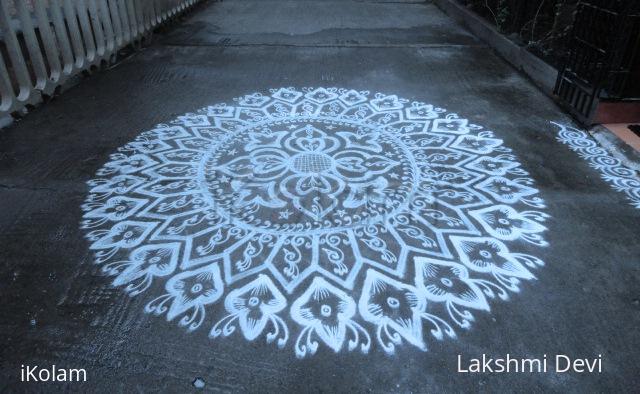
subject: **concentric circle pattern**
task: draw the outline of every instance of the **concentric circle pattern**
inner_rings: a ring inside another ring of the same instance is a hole
[[[544,204],[528,175],[511,152],[493,133],[432,105],[404,100],[396,96],[334,88],[282,88],[241,97],[232,105],[216,104],[145,133],[120,149],[89,183],[90,193],[84,205],[83,225],[102,271],[131,296],[151,295],[145,310],[192,330],[207,326],[213,339],[238,334],[251,341],[261,338],[280,347],[292,346],[298,358],[314,354],[321,346],[331,350],[368,352],[374,347],[392,354],[404,342],[426,351],[430,339],[454,338],[458,328],[469,328],[476,311],[490,311],[489,300],[507,299],[510,292],[518,292],[521,281],[535,278],[532,271],[544,262],[522,251],[547,245],[543,238]]]

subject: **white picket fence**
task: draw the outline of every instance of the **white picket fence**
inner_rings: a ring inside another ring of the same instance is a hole
[[[44,97],[53,95],[57,88],[84,71],[90,70],[113,61],[117,52],[127,45],[141,42],[155,27],[189,8],[202,0],[0,0],[0,111],[0,118],[22,110],[27,106],[39,103]]]

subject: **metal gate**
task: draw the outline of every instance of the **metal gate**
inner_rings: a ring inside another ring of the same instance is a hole
[[[620,99],[625,97],[625,90],[632,76],[634,64],[640,42],[640,0],[587,0],[578,2],[575,20],[566,44],[567,52],[556,82],[554,93],[573,115],[584,123],[590,123],[599,100]]]

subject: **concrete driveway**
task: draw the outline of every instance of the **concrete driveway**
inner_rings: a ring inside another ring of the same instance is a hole
[[[640,262],[638,182],[577,130],[553,102],[483,44],[428,2],[314,1],[227,1],[204,3],[180,23],[155,36],[153,44],[109,70],[99,73],[0,133],[0,336],[2,340],[2,390],[8,392],[65,390],[107,392],[208,390],[231,392],[508,392],[627,391],[639,386]],[[488,358],[548,359],[547,372],[458,373],[484,354]],[[20,382],[21,366],[86,368],[87,383]],[[556,355],[601,362],[601,372],[556,372]]]

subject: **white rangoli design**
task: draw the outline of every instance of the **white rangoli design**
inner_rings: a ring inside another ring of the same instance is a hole
[[[555,122],[550,122],[560,129],[557,136],[558,141],[569,146],[569,148],[575,152],[581,157],[587,161],[590,166],[600,172],[601,178],[610,184],[614,190],[625,193],[628,199],[635,208],[640,208],[640,175],[637,171],[623,165],[623,163],[597,144],[585,131],[581,130]]]
[[[234,105],[213,105],[142,134],[117,152],[90,183],[83,224],[101,270],[133,297],[145,292],[155,293],[145,310],[192,330],[203,326],[210,315],[210,337],[216,339],[239,333],[249,342],[261,338],[282,348],[291,343],[298,358],[314,354],[321,345],[329,350],[370,352],[374,345],[390,354],[404,342],[426,351],[430,338],[456,337],[456,328],[468,328],[474,318],[472,311],[490,311],[489,299],[508,299],[508,292],[518,292],[521,281],[534,279],[533,270],[544,262],[518,250],[544,247],[544,202],[515,157],[493,133],[432,105],[404,100],[396,96],[334,88],[281,88],[264,95],[257,93],[238,98]]]

